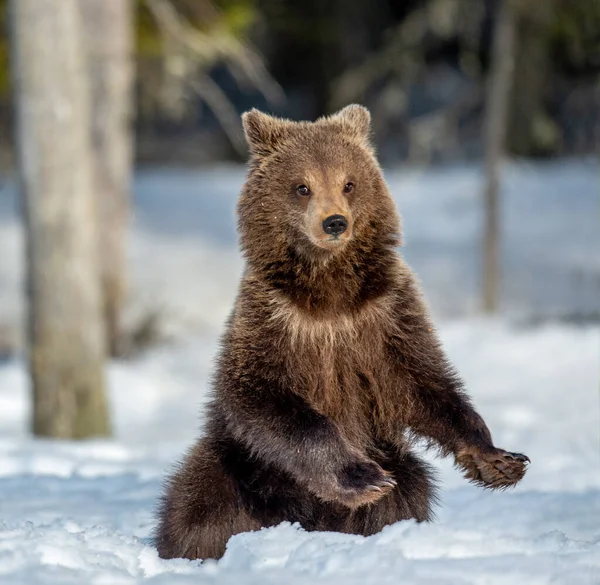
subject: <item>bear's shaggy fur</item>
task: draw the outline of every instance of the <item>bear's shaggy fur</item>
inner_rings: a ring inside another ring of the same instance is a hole
[[[168,483],[159,513],[156,541],[160,557],[220,558],[231,535],[290,520],[309,530],[337,531],[369,535],[400,519],[430,520],[435,491],[430,468],[411,452],[410,436],[423,437],[453,457],[468,479],[484,487],[503,488],[514,485],[524,476],[527,458],[494,447],[489,430],[464,393],[463,384],[444,355],[413,276],[395,249],[399,243],[400,221],[370,143],[370,115],[364,107],[349,106],[337,114],[311,123],[280,120],[253,110],[243,115],[243,125],[251,153],[249,172],[239,200],[239,228],[246,266],[235,305],[224,335],[204,434]],[[343,215],[344,233],[327,232],[325,219]]]

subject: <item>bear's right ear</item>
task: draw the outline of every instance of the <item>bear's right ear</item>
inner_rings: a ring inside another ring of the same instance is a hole
[[[245,135],[251,154],[255,156],[266,156],[276,151],[281,144],[290,134],[295,123],[291,121],[278,118],[265,114],[256,109],[253,109],[242,114],[242,123]]]
[[[351,104],[329,117],[329,120],[340,123],[345,132],[357,140],[369,147],[371,146],[370,133],[371,135],[371,116],[369,111],[366,107],[356,104]]]

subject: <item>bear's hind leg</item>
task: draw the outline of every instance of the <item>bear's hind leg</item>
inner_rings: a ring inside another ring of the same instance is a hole
[[[159,510],[159,523],[155,537],[155,541],[160,558],[219,559],[224,553],[227,542],[232,535],[260,528],[260,523],[249,515],[242,503],[237,487],[231,477],[226,474],[219,459],[205,441],[200,441],[194,448],[169,482]]]
[[[391,459],[380,463],[387,471],[391,472],[397,482],[397,487],[391,492],[374,504],[360,507],[351,514],[349,521],[349,532],[367,536],[379,532],[383,527],[401,520],[410,519],[415,519],[419,522],[432,520],[432,505],[437,501],[435,481],[430,466],[411,453],[407,452],[401,455],[399,459]]]

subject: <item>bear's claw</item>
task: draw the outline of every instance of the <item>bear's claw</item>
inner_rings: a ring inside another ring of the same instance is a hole
[[[529,457],[525,455],[520,453],[504,452],[505,457],[511,459],[517,460],[518,461],[530,463],[531,461]]]
[[[374,484],[368,485],[366,489],[370,491],[377,491],[381,492],[387,490],[395,488],[397,486],[397,482],[392,478],[388,478]]]
[[[346,468],[343,473],[340,482],[342,490],[340,500],[353,508],[358,506],[375,502],[397,486],[397,482],[390,474],[373,461],[362,461],[351,465]]]

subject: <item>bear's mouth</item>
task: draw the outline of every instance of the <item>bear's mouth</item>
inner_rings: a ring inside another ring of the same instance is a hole
[[[312,243],[318,247],[322,249],[329,250],[333,250],[338,249],[344,246],[348,241],[350,239],[348,235],[345,234],[340,236],[331,236],[324,238],[311,238]]]

